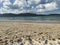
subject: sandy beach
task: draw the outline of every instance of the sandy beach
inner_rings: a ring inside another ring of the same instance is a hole
[[[35,22],[37,23],[33,22],[27,22],[23,21],[25,22],[21,21],[6,21],[8,22],[4,21],[0,21],[0,45],[60,45],[60,21],[58,22],[53,22],[55,21],[48,23],[50,22]]]

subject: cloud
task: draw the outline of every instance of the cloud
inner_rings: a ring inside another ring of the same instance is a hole
[[[28,0],[27,3],[31,5],[31,4],[35,3],[33,4],[39,4],[41,0]]]
[[[3,7],[1,8],[0,9],[0,13],[18,13],[16,14],[21,13],[36,13],[48,11],[52,11],[58,9],[57,4],[56,2],[51,0],[52,1],[48,0],[43,1],[45,0],[26,0],[28,1],[24,0],[15,0],[13,4],[9,1],[11,0],[2,0],[0,2],[4,1],[3,2],[5,3],[3,3]]]
[[[2,0],[4,1],[3,6],[4,7],[0,8],[0,13],[18,13],[16,14],[21,13],[25,13],[26,12],[24,8],[23,10],[23,6],[25,6],[22,2],[18,0],[19,1],[16,0],[15,3],[12,4],[9,0]]]
[[[39,13],[49,11],[57,10],[58,9],[58,5],[57,5],[56,1],[52,0],[29,0],[29,2],[28,3],[30,7],[29,6],[28,12],[29,12],[33,13],[31,12],[35,13]],[[33,5],[34,2],[35,5]]]
[[[2,1],[4,0],[0,0],[0,4]]]
[[[41,12],[50,11],[58,9],[56,2],[50,2],[52,3],[42,4],[38,5],[36,8],[37,11],[35,12]]]
[[[3,4],[3,8],[8,9],[11,4],[10,2],[6,0]]]

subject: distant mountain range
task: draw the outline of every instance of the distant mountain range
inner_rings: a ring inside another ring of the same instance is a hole
[[[39,14],[27,13],[15,14],[10,13],[6,13],[4,14],[0,14],[0,17],[14,17],[25,16],[60,16],[60,14]]]

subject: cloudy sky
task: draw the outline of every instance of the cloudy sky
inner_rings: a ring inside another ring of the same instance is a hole
[[[43,14],[49,14],[56,13],[60,14],[60,0],[0,0],[0,14],[7,13],[12,13],[16,14],[21,13],[30,13]]]

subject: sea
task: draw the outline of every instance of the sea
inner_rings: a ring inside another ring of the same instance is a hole
[[[26,20],[39,21],[45,21],[45,20],[49,21],[53,20],[51,21],[55,20],[60,21],[60,16],[21,16],[17,17],[0,17],[0,21],[4,21],[7,20],[5,21],[9,20],[13,20],[11,21],[16,20]]]

